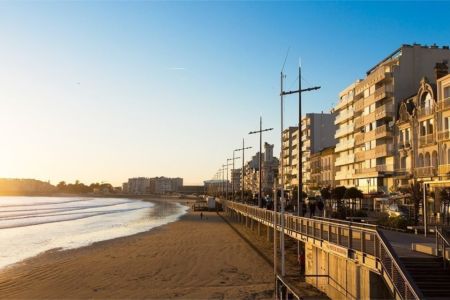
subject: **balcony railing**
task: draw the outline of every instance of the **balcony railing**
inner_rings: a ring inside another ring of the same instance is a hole
[[[371,157],[369,158],[374,158],[386,156],[391,155],[392,149],[392,145],[390,144],[383,144],[385,145],[380,145],[375,148],[375,157]]]
[[[337,158],[335,162],[335,165],[338,166],[354,163],[355,159],[354,155],[352,154],[342,157],[338,158]]]
[[[450,107],[450,97],[448,97],[438,102],[438,108],[441,110],[449,109]]]
[[[450,138],[450,130],[446,130],[438,132],[438,141],[442,141],[449,140]]]
[[[340,127],[337,131],[336,129],[335,138],[338,138],[345,135],[349,134],[353,132],[354,128],[353,123],[352,125],[348,125]]]
[[[335,123],[336,125],[350,118],[354,115],[354,110],[345,110],[347,111],[342,111],[336,116]]]
[[[357,101],[354,104],[354,111],[357,112],[362,111],[364,108],[364,100],[362,99]]]
[[[388,105],[386,104],[381,106],[377,108],[376,107],[375,114],[375,119],[377,119],[377,120],[381,118],[387,117],[392,115],[394,110],[392,105]]]
[[[450,164],[446,164],[444,165],[439,165],[438,169],[439,173],[439,175],[444,176],[449,176],[450,174]]]
[[[354,128],[357,129],[363,126],[364,124],[364,116],[359,116],[361,117],[357,117],[355,120],[354,125],[355,123]]]
[[[417,177],[432,177],[437,175],[437,168],[433,166],[427,166],[425,167],[419,167],[414,169],[414,175]]]
[[[355,143],[354,139],[350,139],[350,140],[340,142],[336,145],[335,152],[337,152],[345,150],[353,147]]]
[[[419,146],[423,146],[431,144],[435,142],[435,139],[433,134],[427,134],[429,135],[419,136]]]
[[[387,136],[392,134],[392,131],[386,126],[388,125],[383,125],[381,126],[376,128],[375,131],[375,138],[379,138]]]
[[[434,113],[434,107],[427,106],[425,107],[419,107],[419,109],[417,111],[417,115],[418,117],[422,117],[430,115]]]

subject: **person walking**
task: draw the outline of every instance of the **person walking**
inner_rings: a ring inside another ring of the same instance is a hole
[[[200,215],[201,221],[203,218],[203,213],[201,211]]]

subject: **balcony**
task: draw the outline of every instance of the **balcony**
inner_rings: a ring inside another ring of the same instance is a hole
[[[417,177],[432,177],[437,175],[436,168],[437,167],[431,166],[428,166],[424,167],[414,168],[414,176]]]
[[[450,130],[446,130],[438,132],[438,141],[445,141],[450,139]]]
[[[390,90],[389,92],[387,86],[383,86],[375,90],[374,96],[374,100],[377,101],[379,101],[385,98],[390,96],[391,94]]]
[[[363,132],[357,132],[355,135],[355,145],[360,145],[364,143],[365,137],[365,133]]]
[[[386,104],[376,108],[375,113],[375,118],[376,120],[392,116],[394,112],[393,107],[392,105],[388,105]]]
[[[335,166],[340,166],[354,163],[355,159],[354,155],[352,154],[337,158],[335,162]]]
[[[403,167],[404,168],[396,168],[394,171],[396,177],[403,179],[409,179],[411,175],[411,168],[407,168]]]
[[[364,124],[364,116],[360,116],[360,117],[355,118],[354,128],[356,129],[361,128]]]
[[[346,111],[342,111],[337,115],[334,124],[335,122],[335,125],[339,124],[347,120],[352,117],[353,117],[354,113],[354,110],[344,110]]]
[[[371,149],[371,150],[362,151],[355,153],[355,162],[358,162],[363,161],[367,159],[371,159],[375,158],[375,149]]]
[[[438,167],[438,171],[440,176],[450,176],[450,164],[446,164],[444,165],[439,165]]]
[[[351,140],[343,141],[340,142],[336,145],[335,152],[338,152],[343,151],[347,149],[352,148],[354,147],[355,141],[354,139],[349,139]]]
[[[429,134],[424,136],[419,136],[419,146],[421,147],[429,145],[434,143],[435,141],[434,135],[433,134]]]
[[[338,138],[347,135],[351,133],[353,133],[354,128],[353,123],[352,125],[342,126],[337,130],[336,129],[335,138]]]
[[[376,158],[381,157],[388,156],[392,154],[392,148],[393,148],[391,144],[383,144],[385,145],[380,145],[375,147],[375,157],[369,157],[372,158]]]
[[[376,167],[376,171],[379,172],[392,172],[394,171],[394,167],[393,165],[389,165],[383,164],[385,165],[377,165]]]
[[[336,172],[335,176],[335,180],[342,180],[353,179],[355,173],[353,169],[351,170],[340,171]]]
[[[376,168],[374,167],[370,168],[365,168],[359,169],[355,169],[355,173],[356,175],[360,175],[372,173],[376,172]]]
[[[362,99],[357,101],[354,104],[354,111],[357,112],[362,111],[364,108],[364,100]]]
[[[433,114],[434,112],[434,107],[431,107],[428,106],[424,107],[419,107],[417,111],[417,117],[419,118],[429,116]]]
[[[389,136],[392,136],[392,131],[386,126],[388,125],[383,125],[381,126],[376,128],[375,131],[375,138],[381,138]]]
[[[450,108],[450,97],[446,98],[438,102],[438,109],[441,110],[446,110]]]

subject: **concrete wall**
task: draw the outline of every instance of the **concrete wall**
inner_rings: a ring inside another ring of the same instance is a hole
[[[332,299],[387,299],[391,297],[387,288],[381,276],[371,271],[366,267],[342,256],[327,251],[307,243],[305,246],[305,272],[306,282],[314,286],[325,293]]]
[[[307,115],[311,120],[311,153],[315,153],[329,147],[336,145],[335,133],[337,128],[334,123],[335,119],[335,114],[325,113],[308,113]]]

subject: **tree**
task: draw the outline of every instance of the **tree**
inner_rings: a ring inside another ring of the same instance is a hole
[[[416,182],[411,184],[409,191],[411,195],[411,199],[414,205],[414,223],[417,227],[418,223],[418,219],[420,204],[422,202],[423,196],[423,192],[421,186],[418,182]]]
[[[323,200],[329,200],[331,197],[331,188],[329,187],[325,187],[320,190],[321,196]]]
[[[347,190],[345,186],[338,186],[331,190],[331,198],[335,200],[337,205],[338,210],[342,205],[342,200],[344,197],[346,190]]]
[[[355,209],[356,203],[356,199],[360,199],[360,202],[363,197],[363,192],[358,189],[355,187],[351,187],[345,191],[344,196],[345,199],[349,199],[353,200],[352,211],[356,210]],[[359,203],[361,204],[361,202]],[[359,206],[361,207],[361,205]]]
[[[443,222],[446,223],[447,223],[448,219],[448,210],[450,203],[450,189],[446,188],[440,191],[441,204],[443,211]]]

